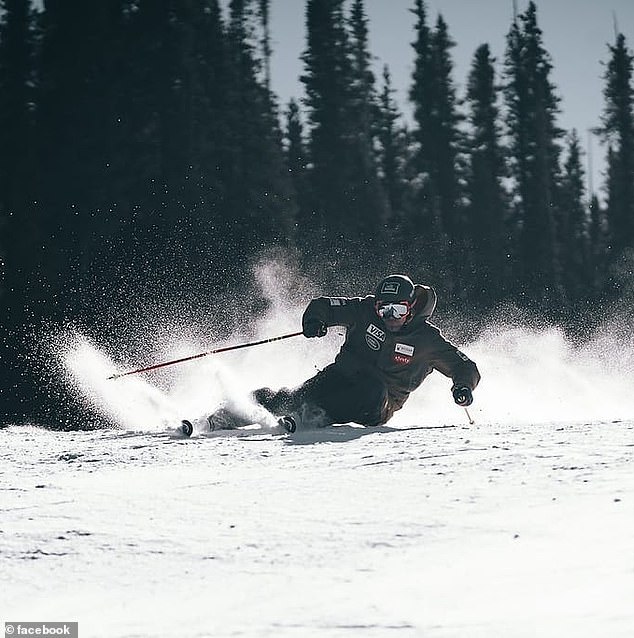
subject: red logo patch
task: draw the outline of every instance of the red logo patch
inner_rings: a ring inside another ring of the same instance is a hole
[[[411,357],[406,356],[399,354],[394,354],[393,359],[394,362],[401,365],[405,365],[410,363],[411,359]]]

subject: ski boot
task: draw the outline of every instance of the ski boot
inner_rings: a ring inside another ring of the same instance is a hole
[[[285,429],[288,433],[292,433],[296,432],[297,428],[297,424],[295,418],[289,415],[278,418],[278,425]]]
[[[193,424],[188,420],[182,420],[181,423],[181,430],[183,434],[187,437],[191,436],[193,432]]]

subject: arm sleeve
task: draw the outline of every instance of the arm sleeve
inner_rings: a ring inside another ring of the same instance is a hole
[[[474,391],[480,380],[480,374],[476,364],[463,353],[454,345],[442,336],[438,330],[433,350],[429,359],[429,363],[432,367],[453,380],[453,384],[460,387],[465,386]]]
[[[302,327],[304,327],[307,321],[317,320],[325,323],[328,327],[333,326],[344,326],[349,327],[355,323],[359,314],[361,299],[356,298],[319,297],[311,301],[304,312],[302,319]]]

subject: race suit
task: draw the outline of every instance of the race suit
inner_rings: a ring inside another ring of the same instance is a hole
[[[322,415],[323,424],[354,422],[371,426],[385,423],[403,406],[409,396],[434,369],[453,380],[454,386],[475,389],[480,379],[477,365],[442,335],[439,329],[427,320],[435,308],[436,297],[432,288],[418,284],[415,290],[416,297],[410,320],[397,332],[388,331],[376,313],[374,295],[361,298],[323,297],[312,300],[303,314],[303,324],[316,320],[328,326],[342,326],[346,328],[345,340],[334,362],[294,390],[283,388],[277,392],[264,387],[254,393],[255,399],[272,412],[280,415],[308,406],[316,408]]]

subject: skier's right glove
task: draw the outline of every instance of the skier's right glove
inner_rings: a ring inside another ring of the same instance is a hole
[[[323,321],[316,319],[306,319],[303,324],[303,335],[306,337],[324,337],[327,333],[328,327]]]
[[[452,389],[452,393],[455,403],[460,406],[465,407],[472,405],[473,399],[472,392],[470,388],[466,386],[454,386]]]

